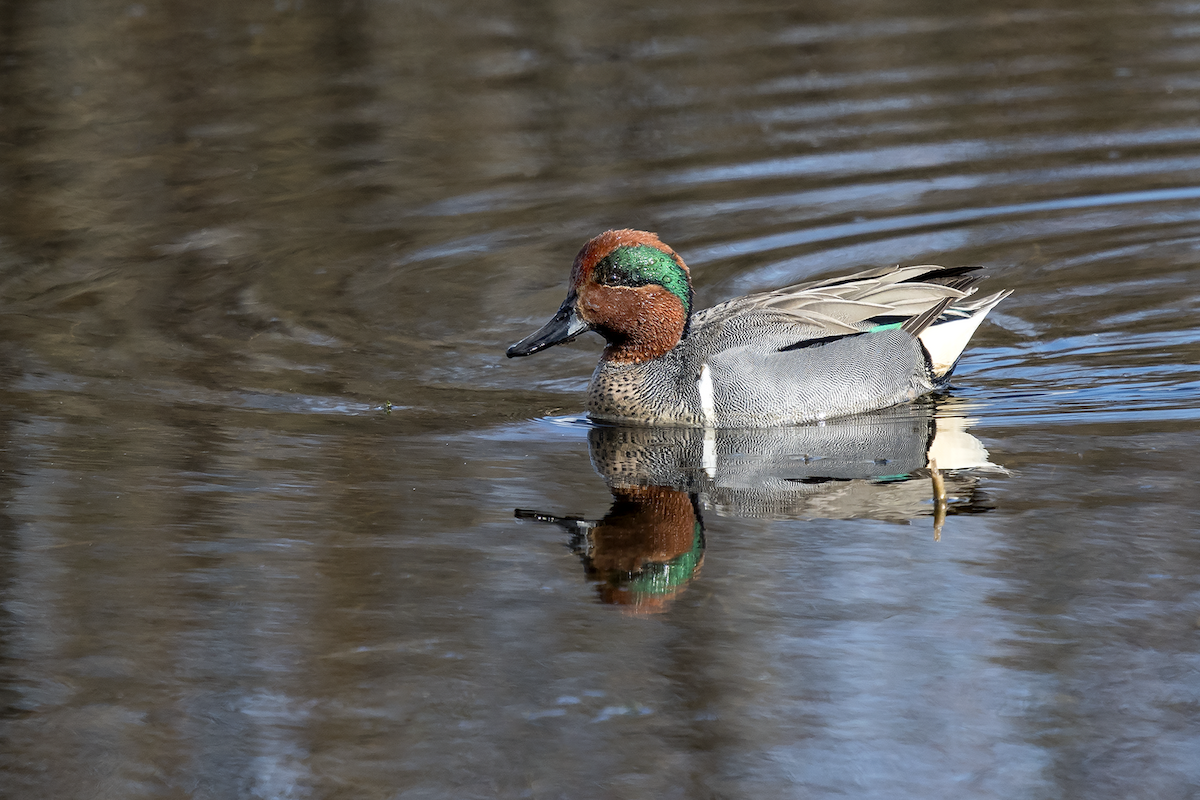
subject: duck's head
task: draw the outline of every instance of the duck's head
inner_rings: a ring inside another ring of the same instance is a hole
[[[600,234],[584,245],[573,263],[570,291],[555,316],[539,330],[507,349],[508,357],[529,355],[556,344],[569,341],[586,331],[596,331],[607,340],[604,359],[620,362],[640,362],[660,357],[675,347],[686,333],[692,309],[692,292],[688,268],[680,257],[653,233],[631,230],[614,230]]]

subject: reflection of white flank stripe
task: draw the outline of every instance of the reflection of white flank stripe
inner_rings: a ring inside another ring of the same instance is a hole
[[[702,457],[702,465],[711,480],[716,478],[715,430],[715,404],[713,383],[709,366],[703,364],[697,382],[701,411],[705,426]]]
[[[701,369],[697,382],[697,387],[699,395],[701,412],[706,426],[715,427],[715,410],[714,389],[710,369],[705,363]]]
[[[715,479],[717,463],[715,448],[715,430],[712,428],[706,428],[704,432],[702,466],[710,479]]]

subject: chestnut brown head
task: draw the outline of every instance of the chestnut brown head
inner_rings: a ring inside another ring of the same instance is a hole
[[[555,316],[538,331],[508,349],[508,357],[528,355],[555,344],[568,341],[589,329],[600,333],[608,343],[604,357],[612,361],[637,362],[657,358],[673,349],[685,334],[692,309],[692,292],[689,272],[682,259],[653,233],[630,230],[616,230],[603,233],[589,241],[580,251],[573,264],[569,294]]]

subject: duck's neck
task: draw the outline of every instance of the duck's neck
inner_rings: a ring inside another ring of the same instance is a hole
[[[603,352],[601,359],[610,363],[625,364],[643,363],[657,359],[674,349],[674,345],[664,347],[656,343],[639,343],[626,341],[619,343],[610,342]]]

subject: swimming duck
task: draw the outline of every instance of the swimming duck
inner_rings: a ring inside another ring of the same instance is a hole
[[[988,312],[1011,292],[1007,290],[970,301],[979,267],[908,266],[877,269],[740,297],[701,311],[694,311],[690,273],[682,258],[651,232],[612,229],[589,240],[574,259],[569,293],[554,317],[533,334],[507,348],[508,357],[526,356],[594,330],[608,342],[588,388],[588,415],[596,420],[720,428],[765,427],[806,423],[879,409],[908,401],[945,386],[969,340]]]

